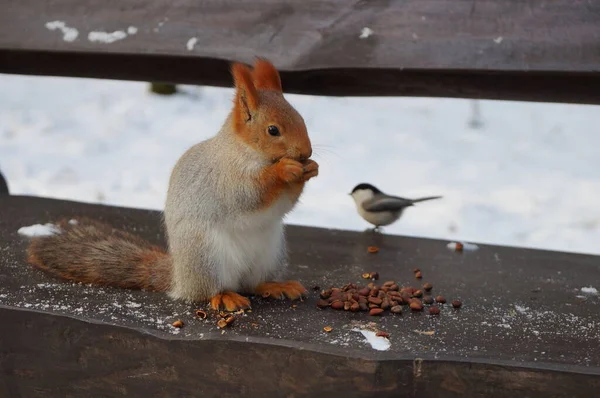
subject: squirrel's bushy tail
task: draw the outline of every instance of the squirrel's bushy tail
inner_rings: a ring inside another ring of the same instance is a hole
[[[78,219],[76,223],[70,223],[66,220],[56,223],[61,232],[52,235],[33,238],[28,248],[27,261],[38,268],[67,280],[78,282],[132,289],[143,289],[151,291],[168,291],[171,281],[171,258],[164,250],[138,237],[123,231],[117,230],[106,224],[88,219]]]

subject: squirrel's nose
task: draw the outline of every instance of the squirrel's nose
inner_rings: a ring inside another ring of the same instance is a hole
[[[307,150],[302,150],[302,149],[298,151],[299,155],[299,160],[301,161],[305,161],[311,157],[312,155],[312,148],[308,148]]]

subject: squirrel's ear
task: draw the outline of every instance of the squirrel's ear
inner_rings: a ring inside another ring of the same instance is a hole
[[[243,120],[247,121],[251,118],[251,114],[255,112],[259,104],[258,94],[252,80],[252,73],[246,65],[239,63],[234,63],[231,67],[231,72],[233,77],[236,90],[234,107],[236,115],[243,117]]]
[[[257,89],[269,90],[273,90],[282,93],[282,86],[280,77],[279,73],[272,63],[265,59],[257,58],[255,64],[253,72],[253,76],[254,84]]]

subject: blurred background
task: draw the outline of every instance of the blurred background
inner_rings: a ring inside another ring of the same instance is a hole
[[[420,204],[408,210],[398,223],[383,229],[384,233],[556,250],[600,254],[600,106],[424,98],[342,98],[299,95],[285,95],[306,119],[313,143],[315,160],[320,163],[320,176],[309,182],[300,203],[287,219],[288,223],[359,231],[371,227],[357,215],[349,193],[357,183],[370,182],[387,193],[407,197],[443,195],[443,199]],[[11,194],[34,195],[95,203],[162,210],[170,171],[181,154],[192,145],[217,133],[231,107],[232,89],[181,85],[173,95],[161,95],[151,92],[149,83],[67,78],[35,77],[0,74],[0,170],[8,181]]]

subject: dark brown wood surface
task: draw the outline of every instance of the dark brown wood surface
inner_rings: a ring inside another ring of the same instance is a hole
[[[222,333],[212,321],[195,319],[194,310],[201,306],[173,302],[162,294],[92,287],[60,281],[30,267],[23,259],[27,240],[16,232],[22,226],[50,222],[60,217],[90,216],[104,221],[164,245],[159,212],[137,210],[21,196],[0,196],[0,397],[123,396],[179,397],[194,396],[312,397],[317,396],[376,397],[594,397],[600,387],[600,297],[581,293],[582,286],[600,286],[600,258],[593,256],[482,245],[476,252],[452,253],[443,241],[293,226],[287,227],[291,254],[290,278],[298,278],[311,292],[304,302],[252,300],[253,308]],[[364,271],[378,271],[381,282],[392,278],[404,285],[418,284],[411,270],[419,266],[426,280],[434,285],[434,293],[462,300],[465,306],[457,311],[445,305],[437,319],[422,313],[387,314],[380,318],[358,313],[316,309],[317,292],[311,288],[365,281],[360,277]],[[353,327],[364,328],[371,321],[377,329],[389,332],[390,350],[375,351]],[[179,318],[186,324],[180,331],[169,324]],[[369,244],[381,247],[378,254],[367,254]],[[334,327],[331,333],[322,332],[326,325]]]
[[[95,77],[230,86],[227,64],[231,61],[251,62],[254,56],[268,57],[283,71],[284,89],[288,92],[329,95],[397,95],[459,97],[600,103],[600,2],[588,0],[561,1],[547,0],[512,1],[496,0],[350,0],[260,0],[256,1],[190,0],[172,1],[160,0],[0,0],[0,72]],[[127,32],[131,26],[136,32],[111,43],[90,40],[90,32]],[[75,40],[64,40],[60,29],[50,30],[45,24],[59,21],[78,32]],[[369,37],[360,38],[363,27],[373,30]],[[187,49],[191,38],[197,40],[193,48]]]

